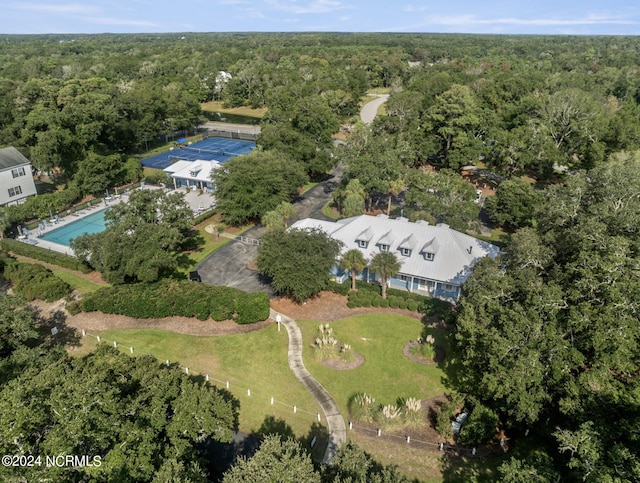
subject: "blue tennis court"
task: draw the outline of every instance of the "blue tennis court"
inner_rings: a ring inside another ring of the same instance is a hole
[[[106,209],[104,209],[77,220],[59,228],[57,228],[43,234],[40,238],[58,244],[69,246],[71,240],[85,234],[92,234],[99,233],[105,230],[105,225],[104,216]]]
[[[177,160],[182,160],[193,161],[198,159],[203,160],[215,160],[221,162],[225,162],[231,158],[251,152],[256,146],[254,142],[222,138],[207,138],[207,139],[188,145],[183,144],[176,147],[171,150],[142,160],[141,164],[146,167],[159,169],[163,169],[167,167]]]

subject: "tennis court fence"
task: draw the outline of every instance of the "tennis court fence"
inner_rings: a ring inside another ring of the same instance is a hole
[[[216,137],[232,139],[236,139],[250,141],[256,141],[257,135],[256,133],[243,132],[233,131],[226,131],[214,129],[207,129],[203,135],[203,139],[206,139],[210,137]]]

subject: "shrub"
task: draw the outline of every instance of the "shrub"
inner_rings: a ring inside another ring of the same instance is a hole
[[[433,344],[426,342],[425,342],[412,346],[410,352],[414,355],[418,355],[430,361],[435,360],[435,348]]]
[[[383,428],[388,429],[399,427],[403,424],[402,409],[395,405],[385,405],[380,407],[378,412],[376,415],[376,420]]]
[[[356,308],[356,304],[352,301],[351,300],[347,302],[347,307],[350,308]]]
[[[17,255],[21,255],[30,258],[39,260],[69,269],[81,271],[83,273],[90,273],[92,269],[75,258],[59,253],[11,239],[5,239],[0,242],[0,245],[4,251],[10,251]]]
[[[69,314],[73,316],[78,314],[82,311],[81,302],[77,300],[75,300],[65,304],[65,308]]]
[[[398,301],[398,308],[403,309],[407,309],[407,301],[402,299]]]
[[[215,214],[215,209],[212,208],[202,213],[194,218],[194,225],[197,225],[201,223],[209,218]]]
[[[348,406],[351,417],[354,421],[365,422],[370,423],[374,421],[377,409],[375,403],[375,399],[371,396],[364,393],[360,392],[355,394],[349,399]]]
[[[403,414],[405,423],[410,426],[419,427],[423,425],[424,421],[423,422],[422,404],[421,400],[411,397],[407,398],[407,399],[399,401],[400,405],[403,410]]]
[[[398,308],[399,304],[399,298],[395,296],[392,296],[388,298],[389,306],[391,308]]]
[[[247,324],[254,323],[265,320],[269,317],[270,310],[269,299],[267,294],[263,292],[254,292],[240,295],[237,301],[236,308],[237,315],[235,320],[239,324]]]
[[[409,300],[407,303],[407,309],[411,311],[417,311],[418,307],[418,302],[417,302],[413,300]]]
[[[446,394],[447,400],[439,408],[436,415],[436,431],[442,436],[447,439],[451,438],[453,433],[451,424],[454,418],[454,416],[462,407],[464,403],[464,398],[458,394]]]
[[[314,347],[317,355],[321,360],[326,359],[334,359],[338,354],[338,341],[333,335],[333,330],[329,324],[321,324],[319,326],[317,335],[315,339]]]
[[[4,272],[5,276],[13,285],[14,292],[22,296],[29,301],[39,299],[50,302],[63,298],[69,295],[71,291],[71,287],[65,282],[53,274],[51,270],[43,266],[35,264],[11,262],[7,264]]]
[[[150,184],[158,185],[162,183],[167,184],[170,182],[170,178],[168,177],[167,173],[162,170],[158,169],[156,170],[149,170],[145,177],[145,181]]]
[[[499,420],[497,414],[492,410],[478,402],[474,400],[472,409],[467,421],[462,427],[457,439],[460,443],[468,445],[478,445],[483,443],[493,437],[496,432]]]
[[[33,197],[27,198],[25,202],[21,204],[8,207],[9,215],[11,219],[22,222],[48,217],[50,212],[56,213],[64,211],[80,198],[81,194],[79,189],[75,186],[69,186],[67,189]]]
[[[381,308],[387,308],[390,306],[389,301],[388,299],[380,299],[379,303]]]
[[[372,306],[375,307],[380,307],[383,299],[379,296],[377,296],[372,299]]]
[[[329,281],[327,286],[327,290],[342,295],[347,295],[350,293],[351,283],[350,279],[349,279],[342,283],[339,283],[334,280]]]
[[[267,314],[262,320],[268,316],[268,299],[263,295],[252,295],[231,287],[213,287],[203,284],[186,281],[165,280],[154,284],[134,284],[102,288],[84,297],[82,301],[82,311],[97,311],[125,315],[137,318],[159,318],[171,316],[196,317],[203,321],[210,317],[218,321],[232,319],[235,315],[242,318],[242,323],[251,323],[257,317]]]

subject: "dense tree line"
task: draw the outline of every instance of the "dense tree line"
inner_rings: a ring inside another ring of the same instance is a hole
[[[237,402],[225,391],[192,380],[177,367],[166,367],[150,356],[130,357],[105,344],[86,356],[76,358],[69,356],[55,338],[72,337],[70,331],[60,331],[57,336],[45,335],[47,327],[20,299],[2,294],[0,298],[0,417],[3,422],[0,432],[0,449],[4,455],[32,456],[31,464],[1,465],[0,476],[4,481],[51,480],[62,481],[207,481],[211,478],[203,449],[210,441],[230,442],[238,423]],[[86,464],[47,464],[46,456],[70,455],[87,456]]]
[[[554,186],[545,191],[546,199],[536,214],[537,226],[515,232],[504,256],[497,260],[487,259],[478,264],[465,286],[458,310],[456,337],[464,367],[462,386],[500,414],[507,427],[516,432],[531,428],[544,440],[550,441],[548,451],[560,473],[578,481],[637,481],[640,477],[640,455],[638,389],[640,326],[638,304],[640,247],[637,234],[637,225],[640,218],[640,168],[637,157],[630,156],[569,177],[564,185]],[[522,461],[522,475],[528,471],[533,462]]]

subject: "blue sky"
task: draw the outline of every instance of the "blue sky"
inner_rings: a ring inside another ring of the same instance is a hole
[[[196,32],[256,31],[270,32],[323,31],[358,32],[443,32],[520,34],[640,35],[640,2],[636,0],[491,0],[485,1],[453,0],[187,0],[180,1],[152,0],[10,0],[0,0],[0,9],[3,13],[0,34],[75,33]]]

